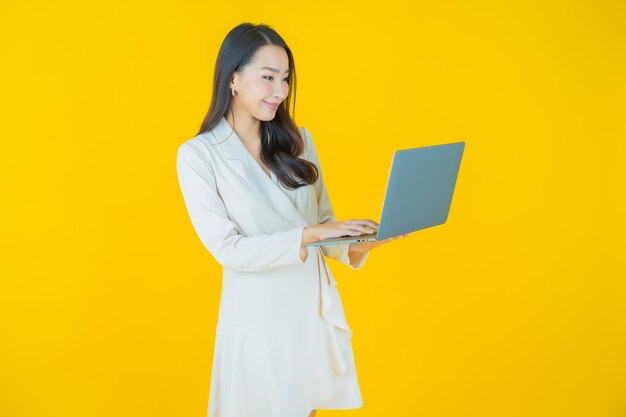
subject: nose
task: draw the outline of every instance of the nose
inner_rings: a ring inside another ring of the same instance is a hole
[[[274,96],[277,101],[282,101],[287,96],[289,88],[288,86],[279,85],[278,87],[274,88],[273,96]]]
[[[286,96],[286,93],[279,91],[281,92],[275,91],[273,95],[273,96],[276,101],[280,101],[282,102]]]

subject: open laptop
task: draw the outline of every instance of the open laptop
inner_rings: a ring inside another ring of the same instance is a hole
[[[447,221],[453,194],[455,187],[465,142],[451,143],[394,151],[378,230],[372,234],[364,233],[359,236],[348,235],[340,237],[323,239],[306,243],[305,246],[315,246],[381,240],[442,224]]]

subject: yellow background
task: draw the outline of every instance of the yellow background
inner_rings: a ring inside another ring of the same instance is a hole
[[[175,153],[179,143],[194,136],[209,106],[216,54],[227,31],[241,22],[269,23],[284,37],[294,52],[298,79],[295,122],[310,129],[318,148],[337,218],[379,218],[392,152],[399,149],[456,141],[467,142],[448,222],[376,248],[360,272],[330,260],[354,336],[352,340],[364,402],[362,410],[318,411],[318,416],[618,417],[626,415],[626,293],[624,255],[626,100],[626,5],[620,1],[322,2],[173,2],[7,1],[0,2],[2,184],[2,253],[0,291],[0,415],[4,417],[84,416],[203,416],[206,412],[222,269],[200,243],[187,216],[175,173]]]

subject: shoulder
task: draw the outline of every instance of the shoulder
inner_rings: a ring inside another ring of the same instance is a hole
[[[314,144],[312,139],[311,134],[308,128],[300,125],[299,129],[302,137],[304,141],[304,149],[302,155],[303,158],[310,160],[314,156],[315,150]]]
[[[210,153],[212,152],[210,144],[206,135],[206,133],[201,133],[190,139],[188,139],[178,145],[176,156],[177,164],[178,166],[185,165],[196,169],[200,169],[209,167],[209,162],[211,159]]]
[[[317,164],[318,158],[317,153],[313,139],[311,133],[307,127],[301,126],[299,129],[303,138],[304,142],[304,149],[303,153],[301,157]]]
[[[306,145],[311,139],[311,135],[308,128],[303,126],[298,127]]]
[[[195,138],[188,139],[183,142],[179,144],[177,151],[177,160],[179,163],[183,161],[188,162],[201,156],[201,148],[199,145],[199,141],[198,136],[194,137]]]

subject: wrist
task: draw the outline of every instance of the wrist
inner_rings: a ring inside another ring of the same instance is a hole
[[[306,226],[303,231],[303,240],[302,238],[303,243],[306,243],[314,241],[319,240],[319,236],[316,233],[315,229],[311,226]]]
[[[351,243],[349,245],[348,252],[358,253],[363,254],[367,252],[369,250],[359,249],[359,246],[355,246],[355,244]]]

